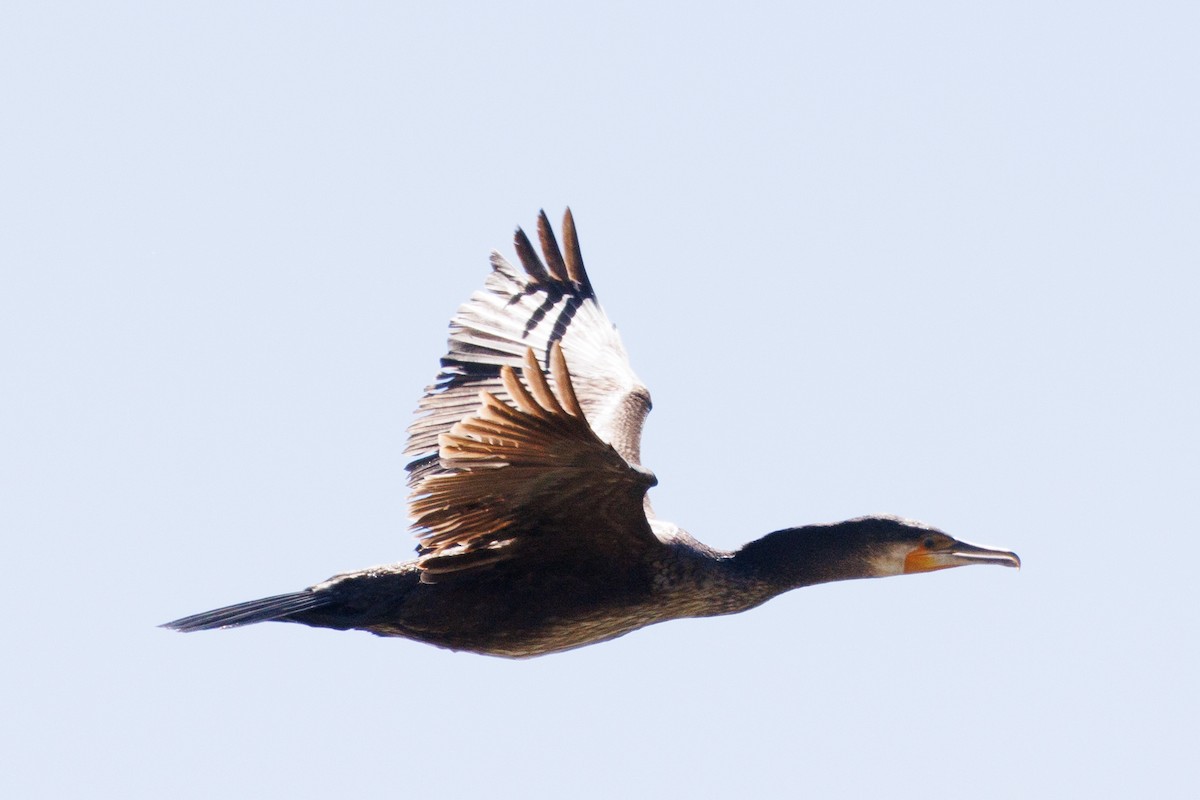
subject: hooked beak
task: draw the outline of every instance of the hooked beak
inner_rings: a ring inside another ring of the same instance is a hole
[[[955,541],[951,546],[934,550],[917,547],[905,557],[904,574],[924,572],[976,564],[991,564],[1010,567],[1020,568],[1021,564],[1020,558],[1013,552],[987,548],[963,542]]]

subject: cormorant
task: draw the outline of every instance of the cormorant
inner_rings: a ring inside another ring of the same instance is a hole
[[[649,392],[632,370],[617,331],[599,305],[584,266],[570,209],[563,218],[564,253],[543,211],[537,221],[543,261],[521,228],[513,241],[525,275],[494,252],[486,285],[464,304],[450,323],[449,350],[436,381],[428,387],[408,434],[410,512],[419,541],[416,560],[342,574],[304,590],[225,607],[167,623],[163,626],[185,632],[237,626],[271,620],[404,637],[447,648],[508,657],[530,657],[608,640],[658,621],[742,612],[790,589],[831,581],[913,573],[974,564],[1021,566],[1017,554],[964,543],[931,526],[893,516],[872,516],[776,531],[731,553],[708,547],[674,524],[656,518],[645,494],[657,478],[640,464],[640,433],[651,404]]]

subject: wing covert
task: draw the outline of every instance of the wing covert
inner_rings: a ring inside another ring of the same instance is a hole
[[[643,497],[656,478],[645,469],[628,464],[612,446],[602,441],[587,423],[560,345],[555,341],[549,350],[554,390],[528,348],[521,380],[510,366],[501,367],[501,379],[513,404],[506,403],[490,392],[482,392],[478,411],[456,423],[440,437],[441,473],[424,475],[414,488],[410,504],[421,547],[422,581],[431,582],[516,558],[536,562],[593,562],[617,567],[659,545],[643,509]]]

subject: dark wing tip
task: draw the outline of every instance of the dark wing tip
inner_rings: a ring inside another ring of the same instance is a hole
[[[548,219],[544,210],[539,210],[537,224],[540,243],[550,274],[558,281],[571,280],[568,269]]]
[[[566,270],[570,279],[582,287],[586,294],[593,294],[593,290],[588,276],[585,269],[573,215],[569,207],[564,211],[563,224],[563,236],[566,249]]]
[[[565,249],[560,248],[545,211],[539,210],[537,221],[538,236],[542,251],[540,256],[523,228],[517,227],[514,233],[514,248],[525,271],[535,282],[545,284],[573,284],[582,296],[594,296],[594,291],[584,265],[576,228],[572,213],[568,207],[563,216],[563,238]]]
[[[525,271],[536,281],[543,283],[551,282],[551,276],[537,254],[524,230],[518,226],[514,233],[514,247]]]

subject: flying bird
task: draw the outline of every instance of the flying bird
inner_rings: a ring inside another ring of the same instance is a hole
[[[450,323],[449,347],[436,380],[425,391],[407,443],[410,514],[419,543],[415,560],[340,574],[301,591],[246,602],[179,619],[163,626],[183,632],[275,621],[409,638],[446,648],[516,658],[553,653],[608,640],[660,621],[743,612],[787,591],[824,582],[915,573],[976,564],[1020,567],[1017,554],[965,543],[932,526],[899,517],[879,515],[775,531],[732,552],[712,548],[654,514],[646,494],[658,479],[640,460],[641,429],[652,404],[649,392],[633,371],[617,331],[598,302],[582,258],[571,210],[564,214],[561,249],[544,212],[537,218],[541,255],[519,227],[513,241],[522,271],[494,252],[485,286],[462,305]]]

